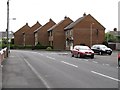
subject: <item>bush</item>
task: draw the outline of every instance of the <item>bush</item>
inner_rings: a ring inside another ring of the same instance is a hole
[[[24,46],[22,45],[18,45],[10,44],[10,49],[33,49],[31,50],[37,49],[35,50],[42,49],[47,49],[48,47],[48,50],[52,50],[52,47],[50,46],[43,46],[39,44],[35,46],[33,45],[28,45]],[[4,47],[6,47],[6,45],[1,46]]]
[[[107,46],[108,48],[109,45],[107,41],[104,41],[102,44]]]
[[[37,45],[36,44],[35,49],[46,49],[46,46]]]
[[[46,49],[47,51],[51,51],[52,49],[52,47],[47,47]]]

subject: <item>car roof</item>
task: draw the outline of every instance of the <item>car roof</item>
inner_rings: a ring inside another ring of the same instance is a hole
[[[75,46],[73,47],[87,47],[89,46],[77,45]]]
[[[96,45],[92,45],[95,46],[106,46],[102,44],[94,44]]]

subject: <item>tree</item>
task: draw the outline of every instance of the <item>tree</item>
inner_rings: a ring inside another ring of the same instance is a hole
[[[117,37],[116,37],[108,32],[105,34],[105,41],[110,42],[116,42],[117,41]]]

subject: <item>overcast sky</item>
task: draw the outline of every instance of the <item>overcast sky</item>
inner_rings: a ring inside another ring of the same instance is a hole
[[[31,26],[35,24],[38,21],[43,25],[48,22],[50,18],[57,23],[62,20],[66,16],[70,17],[73,21],[74,21],[79,18],[82,17],[84,12],[87,14],[90,14],[96,19],[105,27],[107,31],[109,30],[113,30],[114,27],[118,28],[118,4],[119,0],[10,0],[10,19],[9,17],[10,25],[10,31],[16,31],[20,28],[27,23]],[[7,20],[7,0],[0,0],[0,31],[5,31],[7,26],[6,24]],[[12,20],[12,18],[16,18],[16,20]]]

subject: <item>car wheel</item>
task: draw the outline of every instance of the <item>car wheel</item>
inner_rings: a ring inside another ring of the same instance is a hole
[[[73,56],[76,58],[79,56],[76,54]]]
[[[94,57],[94,55],[92,55],[91,58],[92,60]]]
[[[74,57],[73,53],[71,56]]]
[[[77,56],[79,59],[81,57],[80,53],[78,53]]]
[[[109,55],[113,54],[111,53],[107,54]]]
[[[99,52],[99,55],[102,55],[102,52]]]
[[[120,59],[118,59],[118,65],[120,68]]]

